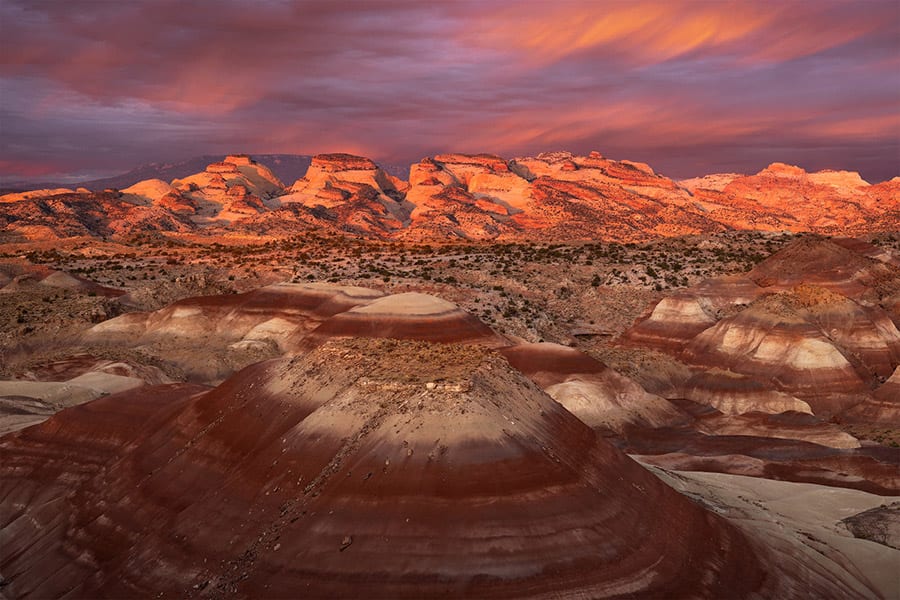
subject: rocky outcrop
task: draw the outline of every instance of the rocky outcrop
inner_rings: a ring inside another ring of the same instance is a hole
[[[367,158],[344,153],[333,153],[331,154],[320,154],[313,157],[311,163],[311,167],[323,172],[328,172],[332,173],[350,171],[375,171],[379,170],[376,164],[371,160]]]
[[[345,154],[324,154],[314,157],[306,175],[292,185],[287,194],[280,197],[277,202],[282,206],[297,203],[309,208],[319,207],[333,210],[340,229],[367,236],[382,237],[400,229],[408,222],[411,206],[403,201],[402,192],[406,187],[405,183],[388,174],[367,158]]]
[[[215,223],[239,220],[244,216],[256,214],[277,205],[273,198],[283,193],[284,186],[272,172],[265,166],[256,162],[246,155],[229,155],[221,162],[209,164],[204,171],[172,182],[172,186],[195,207],[190,219],[199,225],[207,225]]]
[[[768,231],[813,231],[835,235],[857,234],[873,230],[887,231],[896,230],[900,221],[900,187],[890,182],[871,185],[854,172],[826,170],[809,174],[802,168],[782,163],[773,163],[755,175],[718,174],[681,181],[681,185],[693,194],[695,203],[715,219],[734,228]]]
[[[443,171],[449,174],[457,184],[466,189],[474,198],[485,200],[491,205],[497,205],[504,208],[487,211],[499,214],[515,213],[523,209],[529,198],[529,182],[511,170],[508,162],[500,157],[486,154],[471,155],[453,154],[442,154],[434,157],[433,162]]]
[[[16,201],[5,204],[0,212],[0,237],[11,241],[22,240],[48,240],[83,236],[92,237],[122,236],[145,231],[190,231],[194,226],[181,214],[177,214],[163,207],[150,205],[136,205],[117,191],[96,192],[84,191]]]
[[[457,237],[463,239],[494,239],[515,231],[507,225],[507,217],[512,209],[505,203],[489,197],[472,193],[459,177],[465,172],[455,173],[433,159],[424,159],[418,164],[412,166],[410,174],[410,186],[405,197],[413,207],[410,216],[410,227],[398,235],[404,239],[437,239]]]

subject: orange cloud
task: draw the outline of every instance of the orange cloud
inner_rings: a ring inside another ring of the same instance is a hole
[[[550,63],[576,53],[601,49],[639,64],[654,64],[697,51],[727,54],[739,60],[774,61],[793,59],[847,43],[877,28],[881,23],[861,10],[851,18],[839,20],[816,12],[816,5],[810,3],[714,2],[639,0],[628,2],[604,2],[592,0],[566,3],[545,11],[521,11],[518,7],[499,10],[483,17],[476,31],[463,34],[472,42],[525,52],[533,63]]]
[[[863,116],[845,119],[837,122],[818,124],[813,123],[804,128],[806,132],[812,136],[829,139],[840,138],[855,140],[861,140],[880,137],[887,131],[900,132],[900,113],[894,114],[874,116]]]

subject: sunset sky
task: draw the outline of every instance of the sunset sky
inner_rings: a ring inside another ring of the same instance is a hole
[[[89,177],[121,172],[144,162],[181,160],[197,155],[229,152],[310,154],[342,150],[401,165],[441,151],[492,152],[508,157],[559,149],[644,161],[673,178],[723,171],[754,172],[777,160],[811,169],[834,168],[857,170],[872,182],[900,175],[900,1],[599,1],[386,1],[111,1],[1,0],[0,17],[0,177],[49,181],[67,174]]]

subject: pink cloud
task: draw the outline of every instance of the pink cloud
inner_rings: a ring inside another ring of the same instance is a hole
[[[512,4],[459,1],[416,3],[401,1],[220,2],[164,0],[91,4],[10,0],[0,6],[0,123],[3,127],[0,155],[9,164],[67,164],[73,169],[128,168],[137,162],[227,151],[311,153],[339,149],[404,163],[441,150],[492,151],[513,155],[559,148],[621,152],[677,176],[719,169],[750,171],[775,160],[846,166],[877,180],[895,175],[900,132],[897,106],[900,99],[900,7],[895,0],[798,2],[615,1],[571,0],[555,4],[532,0]]]

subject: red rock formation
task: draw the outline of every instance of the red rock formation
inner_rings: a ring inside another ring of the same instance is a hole
[[[368,170],[373,171],[378,168],[376,164],[368,158],[342,153],[335,153],[331,154],[320,154],[313,157],[311,165],[324,171],[334,173],[343,171],[358,170]]]
[[[292,186],[288,194],[279,198],[279,204],[283,206],[297,203],[310,208],[320,207],[331,209],[338,229],[366,237],[385,237],[401,229],[408,223],[411,206],[402,200],[402,195],[398,188],[405,188],[405,184],[389,175],[367,158],[344,154],[324,154],[314,157],[306,175]]]
[[[774,163],[754,176],[735,176],[717,192],[706,191],[703,195],[706,200],[727,206],[736,200],[754,202],[758,206],[752,212],[763,213],[783,210],[784,217],[771,224],[773,230],[788,229],[795,231],[816,231],[835,234],[860,232],[873,228],[884,230],[896,229],[899,223],[900,195],[882,185],[875,190],[855,173],[828,171],[807,174],[802,168],[780,163]],[[873,201],[873,197],[879,199],[883,193],[887,196],[887,202]]]
[[[240,172],[236,164],[229,162],[219,162],[208,165],[205,169],[207,173],[223,175],[239,175]]]
[[[3,209],[0,213],[0,225],[7,236],[38,240],[85,236],[121,236],[143,231],[189,231],[193,226],[181,215],[175,214],[163,207],[135,205],[116,192],[105,192],[95,193],[86,191],[81,193],[64,194],[23,200],[2,204]]]
[[[621,344],[664,350],[701,369],[719,368],[750,377],[734,380],[741,383],[745,401],[782,392],[810,404],[815,414],[832,415],[868,399],[870,392],[900,364],[900,334],[890,313],[880,306],[888,304],[886,295],[900,287],[900,271],[893,263],[894,257],[866,244],[842,239],[841,243],[809,237],[793,243],[759,264],[747,276],[711,280],[662,300],[620,337]],[[682,391],[692,398],[718,406],[738,401],[729,391],[722,389],[718,399],[711,389],[687,385]]]
[[[249,166],[257,164],[249,155],[245,154],[237,154],[233,155],[228,155],[224,160],[225,163],[229,163],[238,166]]]
[[[738,415],[752,412],[767,413],[799,412],[806,413],[812,412],[808,404],[788,394],[778,391],[756,379],[720,369],[712,368],[692,376],[684,385],[679,395],[691,401],[710,406],[728,415]]]
[[[512,369],[500,356],[477,348],[379,341],[328,343],[307,356],[254,365],[211,392],[175,385],[124,398],[108,398],[59,414],[44,424],[0,440],[0,498],[4,543],[0,549],[0,564],[9,594],[18,597],[110,597],[155,596],[346,597],[363,593],[369,598],[611,596],[785,596],[799,589],[822,596],[854,597],[853,587],[817,564],[789,554],[775,555],[718,516],[679,494],[605,442]]]
[[[648,314],[642,316],[635,325],[622,334],[619,340],[621,343],[633,346],[644,346],[667,351],[679,351],[700,333],[713,326],[717,321],[711,304],[705,296],[688,293],[678,293],[661,299]]]
[[[157,203],[160,207],[177,214],[188,215],[192,215],[196,213],[197,207],[194,202],[178,193],[170,193],[160,197]]]
[[[890,288],[890,282],[900,277],[889,256],[883,259],[870,257],[866,245],[848,243],[813,237],[800,239],[777,252],[750,271],[747,275],[761,286],[775,290],[792,288],[805,283],[823,287],[853,299],[870,300],[879,296]],[[854,246],[864,251],[855,251]]]
[[[313,158],[308,173],[287,191],[269,170],[245,155],[231,155],[200,173],[171,183],[193,208],[176,205],[171,210],[189,216],[194,228],[252,219],[238,228],[252,227],[256,214],[296,202],[308,208],[344,206],[336,229],[356,236],[413,240],[448,239],[565,240],[596,239],[623,241],[740,229],[771,231],[809,231],[838,235],[900,230],[900,178],[871,186],[855,173],[840,171],[808,173],[799,168],[777,163],[755,175],[717,174],[676,183],[641,162],[607,159],[595,151],[583,158],[563,151],[508,161],[492,154],[439,154],[412,166],[408,184],[386,173],[368,158],[346,154],[322,154]],[[36,202],[82,194],[61,188],[2,196],[0,202],[12,209],[0,217],[0,225],[24,235],[76,236],[78,227],[60,227],[59,216],[34,210]],[[127,189],[126,200],[145,205],[158,201],[164,182],[146,181]],[[451,206],[441,206],[440,196],[450,188],[462,188],[476,200],[474,207],[464,207],[465,220]],[[226,195],[238,185],[260,199],[264,207],[228,209]],[[379,192],[378,201],[392,217],[385,222],[369,212],[371,204],[351,202],[365,185]],[[107,221],[102,215],[88,235],[100,235]],[[160,227],[173,227],[175,223],[160,218]],[[142,226],[153,226],[147,219]]]
[[[494,239],[515,231],[504,223],[509,210],[506,206],[488,198],[478,198],[458,185],[443,185],[425,180],[410,189],[407,197],[415,206],[410,215],[410,226],[398,235],[403,239],[413,240],[424,239],[445,239],[455,237],[463,239]]]
[[[875,427],[890,428],[900,428],[900,367],[897,367],[889,378],[874,391],[872,398],[863,401],[840,414],[839,418],[841,422],[864,424]]]
[[[198,227],[237,220],[263,212],[270,208],[263,203],[283,193],[285,187],[268,168],[256,162],[246,155],[229,155],[222,162],[210,164],[204,172],[173,181],[172,185],[183,196],[190,201],[193,208],[191,218]]]

